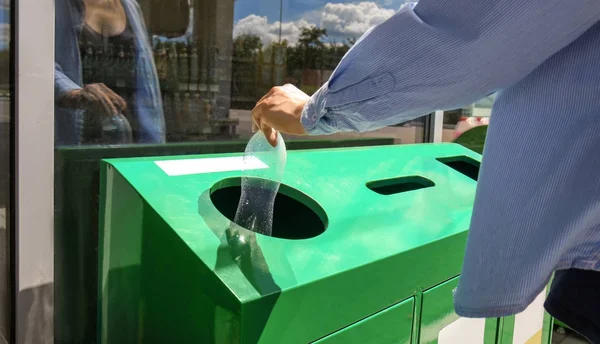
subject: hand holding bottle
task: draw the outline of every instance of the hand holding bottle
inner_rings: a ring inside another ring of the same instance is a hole
[[[117,94],[112,90],[102,83],[84,85],[83,88],[71,91],[62,96],[58,101],[58,105],[63,107],[88,110],[94,113],[100,113],[111,116],[115,116],[122,112],[126,109],[127,105],[124,99]]]

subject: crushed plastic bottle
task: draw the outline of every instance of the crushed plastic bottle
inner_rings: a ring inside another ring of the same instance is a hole
[[[263,133],[259,131],[251,138],[246,147],[244,157],[244,166],[242,170],[241,195],[234,221],[238,225],[254,232],[270,236],[272,235],[274,208],[275,199],[279,189],[286,163],[287,155],[285,143],[282,137],[278,132],[277,147],[272,147],[266,139]],[[255,164],[249,163],[255,159],[260,159],[267,167],[258,169],[254,168]]]

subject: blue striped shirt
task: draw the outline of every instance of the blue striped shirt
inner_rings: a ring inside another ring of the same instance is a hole
[[[521,312],[543,290],[555,270],[572,268],[600,270],[600,117],[600,0],[422,0],[416,5],[405,6],[387,21],[365,33],[341,61],[328,82],[319,89],[304,108],[301,120],[308,133],[316,135],[347,131],[366,131],[405,121],[435,111],[462,107],[494,92],[498,92],[487,136],[461,279],[455,295],[455,309],[459,315],[470,317],[497,317]]]

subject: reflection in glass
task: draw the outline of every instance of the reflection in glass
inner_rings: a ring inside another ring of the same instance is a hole
[[[9,330],[11,325],[10,312],[10,263],[10,234],[8,224],[10,184],[10,130],[11,112],[10,107],[11,97],[10,74],[10,63],[11,59],[10,54],[10,27],[11,23],[10,18],[10,8],[11,4],[10,0],[1,0],[0,3],[0,343],[7,342],[10,334]]]
[[[56,133],[57,144],[115,144],[124,143],[122,138],[132,135],[135,142],[152,143],[164,142],[165,135],[164,118],[158,81],[152,50],[142,14],[136,0],[56,0],[56,51],[55,55]],[[115,129],[106,122],[120,123],[116,127],[121,133],[117,135],[105,132]]]
[[[250,111],[258,100],[274,85],[293,84],[309,95],[313,93],[327,81],[342,58],[365,32],[373,26],[381,23],[393,15],[405,1],[401,0],[356,2],[352,1],[282,1],[279,7],[276,0],[235,1],[234,17],[231,85],[231,117],[240,120],[237,132],[244,137],[249,137],[251,125],[249,118]],[[367,138],[371,137],[388,138],[391,143],[407,143],[422,142],[424,135],[423,120],[415,120],[367,133],[339,133],[326,138],[331,139]],[[293,136],[285,139],[298,139]],[[310,139],[316,137],[304,137]]]
[[[467,139],[476,151],[482,151],[485,138],[486,130],[480,129],[473,131],[469,130],[478,127],[483,127],[488,126],[496,94],[492,94],[479,100],[470,106],[464,108],[444,112],[444,121],[443,142],[449,142],[457,140],[461,142]],[[469,137],[463,136],[467,131],[470,131]]]
[[[291,83],[311,95],[330,77],[338,63],[365,31],[392,16],[405,0],[378,2],[267,0],[176,0],[172,1],[150,0],[131,0],[57,0],[56,57],[57,143],[61,145],[123,143],[103,139],[100,116],[124,117],[132,129],[132,141],[142,143],[181,142],[251,138],[250,111],[259,99],[273,86]],[[405,124],[382,129],[372,133],[338,133],[331,138],[373,137],[390,137],[396,144],[422,141],[422,121],[413,121]]]

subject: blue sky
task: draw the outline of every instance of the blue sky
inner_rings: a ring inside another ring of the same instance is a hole
[[[369,28],[382,22],[389,17],[404,4],[407,0],[365,0],[361,1],[339,0],[283,0],[283,14],[282,37],[293,43],[297,38],[301,26],[316,25],[326,28],[330,38],[339,42],[347,38],[359,37]],[[278,39],[280,11],[280,0],[236,0],[234,14],[234,36],[242,34],[254,34],[261,37],[265,45]]]
[[[235,4],[234,19],[235,22],[252,14],[262,16],[266,16],[270,22],[279,20],[280,13],[279,8],[280,0],[237,0]],[[296,20],[309,13],[323,9],[327,3],[342,3],[346,4],[359,3],[362,1],[336,0],[329,1],[319,0],[283,0],[283,17],[284,21],[289,20]],[[398,9],[406,0],[372,0],[368,2],[373,2],[384,8]]]

